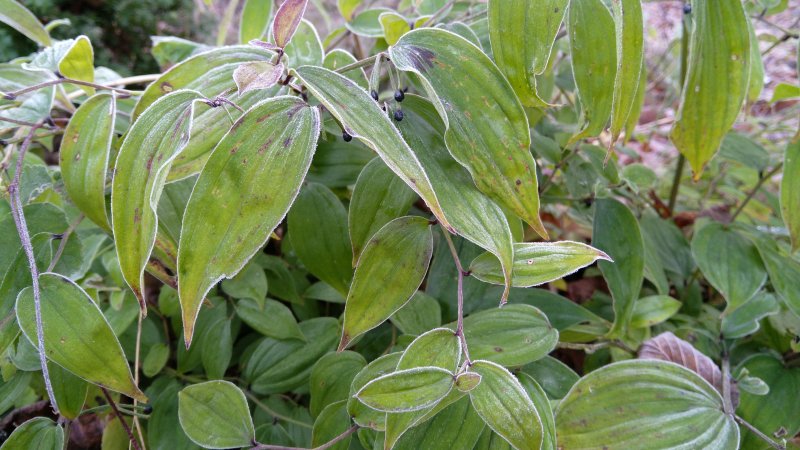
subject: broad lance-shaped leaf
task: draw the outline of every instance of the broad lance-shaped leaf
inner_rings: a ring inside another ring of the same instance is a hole
[[[446,218],[428,176],[414,153],[409,147],[384,111],[378,105],[365,90],[346,77],[330,70],[311,66],[304,66],[290,72],[302,82],[309,90],[345,128],[348,134],[361,140],[381,157],[387,165],[393,171],[422,198],[443,226],[452,230],[452,226]]]
[[[530,287],[539,285],[562,278],[599,260],[604,260],[613,262],[609,256],[593,247],[582,243],[570,241],[561,241],[549,243],[544,242],[524,243],[514,243],[514,260],[512,282],[513,287]],[[469,269],[471,274],[482,281],[502,285],[504,281],[504,276],[498,260],[491,253],[484,253],[473,260]]]
[[[605,447],[619,449],[634,448],[643,450],[673,448],[735,450],[739,442],[739,429],[732,417],[723,413],[723,400],[714,388],[698,375],[676,364],[658,361],[633,360],[614,363],[589,373],[576,383],[564,399],[560,402],[556,411],[556,423],[559,448],[567,450]]]
[[[15,0],[0,0],[0,21],[10,26],[35,42],[41,46],[46,47],[51,45],[52,41],[47,31],[35,15],[21,4]]]
[[[456,233],[490,252],[490,256],[501,269],[500,273],[501,283],[506,286],[501,301],[505,301],[509,292],[514,254],[513,239],[506,215],[500,207],[476,188],[468,172],[455,161],[448,152],[444,140],[444,126],[432,104],[423,98],[408,94],[403,103],[403,108],[406,112],[406,118],[397,125],[416,154],[430,178],[445,213]]]
[[[133,114],[133,120],[137,119],[148,107],[158,99],[180,89],[191,89],[199,92],[209,99],[222,95],[228,95],[237,88],[233,78],[233,71],[243,63],[273,60],[274,52],[253,46],[227,46],[197,54],[172,67],[147,87],[136,105]],[[176,181],[190,176],[199,172],[215,146],[229,130],[230,118],[237,119],[241,113],[234,108],[226,107],[204,108],[195,112],[190,139],[185,148],[173,161],[167,181]],[[246,110],[259,101],[274,95],[280,88],[276,86],[264,91],[249,92],[236,98],[236,104]]]
[[[750,55],[749,33],[746,16],[742,2],[735,0],[693,0],[692,5],[693,27],[690,38],[687,74],[684,82],[678,115],[671,132],[671,139],[675,146],[689,161],[696,179],[700,177],[706,164],[716,153],[725,135],[736,120],[748,90]]]
[[[260,103],[249,110],[235,123],[231,130],[216,147],[200,175],[187,205],[183,220],[178,253],[178,288],[183,317],[185,342],[188,347],[191,342],[196,318],[202,301],[209,289],[218,281],[235,275],[264,244],[273,230],[282,220],[296,196],[313,157],[320,125],[318,111],[295,97],[278,97]]]
[[[526,115],[521,103],[497,66],[476,46],[458,35],[441,29],[423,28],[407,33],[390,50],[391,60],[398,69],[418,74],[446,126],[445,141],[450,152],[457,161],[467,168],[478,188],[499,204],[506,207],[530,224],[539,235],[546,238],[547,234],[539,216],[538,182],[536,176],[536,164],[530,152],[530,133]]]
[[[522,385],[510,372],[501,366],[491,362],[479,360],[473,362],[470,370],[481,376],[481,382],[469,394],[472,405],[488,426],[512,445],[518,450],[529,450],[539,449],[543,440],[543,430],[540,417],[533,403]]]
[[[777,242],[769,236],[761,235],[752,240],[755,243],[767,272],[774,291],[777,293],[789,310],[793,312],[796,316],[800,317],[800,285],[796,282],[800,277],[800,262],[789,254],[778,247]]]
[[[178,416],[182,429],[191,440],[205,448],[220,449],[236,447],[248,447],[253,444],[255,437],[255,428],[244,393],[235,385],[226,381],[210,381],[188,386],[178,393]]]
[[[429,221],[420,217],[408,216],[393,220],[378,231],[367,244],[360,259],[346,300],[343,330],[339,350],[343,350],[356,337],[376,327],[386,320],[409,300],[421,284],[427,272],[433,252],[433,239]]]
[[[592,240],[592,245],[604,252],[611,258],[607,261],[600,261],[598,265],[612,294],[615,319],[609,335],[616,336],[624,336],[633,314],[635,302],[639,297],[644,275],[644,243],[637,219],[625,205],[613,199],[606,198],[596,200]]]
[[[644,49],[643,14],[642,13],[641,0],[613,0],[611,4],[616,33],[617,65],[614,86],[610,128],[612,139],[616,140],[626,124],[637,99],[637,89],[643,61]]]
[[[19,425],[3,443],[1,449],[6,450],[37,449],[38,450],[58,450],[64,448],[64,433],[62,428],[52,420],[46,417],[35,417]]]
[[[274,0],[246,0],[242,9],[239,31],[239,42],[243,44],[255,39],[262,39],[267,33],[268,27],[272,14]]]
[[[615,46],[610,44],[610,37],[615,35],[615,25],[611,13],[602,0],[582,0],[570,2],[567,25],[573,74],[581,107],[581,116],[582,128],[569,141],[574,142],[586,137],[597,136],[603,131],[611,115],[614,93],[615,89],[611,89],[616,79],[617,56]],[[604,35],[607,39],[597,38]]]
[[[109,159],[109,154],[114,137],[114,128],[116,112],[116,94],[100,93],[85,101],[74,113],[64,133],[59,154],[61,172],[65,187],[70,198],[75,204],[88,218],[107,231],[111,230],[106,210],[105,188]]]
[[[366,384],[356,395],[361,402],[376,410],[390,412],[405,412],[419,410],[433,405],[445,396],[452,388],[454,384],[454,375],[450,371],[436,367],[418,367],[405,370],[399,370],[375,379]]]
[[[390,221],[407,213],[409,209],[417,197],[413,191],[383,163],[380,158],[374,158],[362,170],[355,185],[348,210],[348,219],[349,233],[353,251],[353,268],[357,265],[358,259],[366,243],[380,228]]]
[[[204,98],[198,91],[182,90],[160,99],[151,105],[136,121],[128,132],[117,157],[111,195],[112,228],[121,271],[127,283],[139,300],[142,310],[146,311],[143,288],[144,284],[143,274],[155,242],[158,222],[156,209],[172,160],[182,149],[188,141],[195,101]]]
[[[784,156],[784,164],[780,190],[780,203],[782,218],[790,234],[793,252],[800,248],[800,129],[789,143],[786,148]]]
[[[94,82],[94,55],[92,46],[88,37],[82,35],[76,38],[62,58],[58,62],[58,72],[65,77],[88,82]],[[80,88],[90,95],[94,94],[95,90],[93,87],[79,85]]]
[[[54,273],[42,273],[39,278],[41,293],[41,312],[45,352],[48,359],[89,382],[126,395],[140,401],[147,401],[147,397],[135,385],[127,360],[119,343],[104,315],[90,297],[77,285],[69,279]],[[22,330],[31,342],[36,342],[37,335],[33,291],[29,286],[19,294],[16,305],[17,320]]]
[[[504,74],[524,105],[531,107],[542,107],[547,104],[537,94],[535,75],[542,74],[546,69],[557,33],[562,23],[570,0],[491,0],[488,4],[488,24],[492,51],[496,64]]]
[[[756,246],[745,237],[729,226],[714,222],[706,225],[695,231],[691,244],[691,250],[698,267],[709,282],[725,299],[727,303],[726,313],[730,313],[756,294],[766,281],[767,277],[766,271]]]
[[[284,0],[278,9],[275,15],[272,26],[272,33],[275,45],[283,49],[289,43],[297,28],[305,12],[307,6],[308,0]]]

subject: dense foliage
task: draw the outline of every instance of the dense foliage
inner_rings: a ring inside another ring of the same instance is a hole
[[[752,106],[762,95],[765,69],[758,40],[796,46],[798,23],[774,36],[756,33],[753,24],[793,7],[789,1],[694,0],[682,6],[683,35],[664,53],[680,70],[647,64],[642,0],[411,0],[383,3],[340,0],[336,4],[345,24],[321,38],[311,16],[333,26],[322,2],[254,0],[230,1],[221,20],[217,47],[172,37],[157,37],[152,52],[164,73],[124,78],[96,64],[92,38],[82,35],[61,41],[17,0],[0,0],[0,19],[38,46],[33,54],[0,65],[0,187],[0,432],[7,432],[1,450],[81,448],[432,449],[754,449],[795,447],[800,424],[800,258],[800,133],[797,128],[799,85],[775,85],[770,116],[755,116]],[[667,136],[681,155],[669,170],[646,163],[644,156],[657,133],[636,125],[655,95],[677,111]]]

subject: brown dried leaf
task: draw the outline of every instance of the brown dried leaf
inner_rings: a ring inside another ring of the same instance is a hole
[[[239,95],[241,95],[251,90],[264,89],[272,87],[279,81],[284,69],[282,62],[276,65],[269,62],[263,61],[255,61],[253,62],[243,63],[236,68],[233,74],[233,78],[237,86]]]
[[[721,369],[710,358],[693,347],[690,343],[679,338],[671,332],[665,332],[644,342],[640,348],[638,358],[643,359],[657,359],[672,362],[688,368],[702,377],[712,385],[722,394],[723,389]],[[731,379],[731,399],[734,406],[738,405],[739,393],[734,381]]]

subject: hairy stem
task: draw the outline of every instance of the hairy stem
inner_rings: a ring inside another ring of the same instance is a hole
[[[775,449],[780,450],[786,450],[786,447],[770,438],[759,430],[754,426],[742,418],[737,415],[734,415],[734,420],[738,423],[746,428],[768,444]]]
[[[111,407],[115,415],[120,422],[122,426],[129,438],[131,445],[134,450],[141,450],[138,442],[135,438],[131,430],[131,429],[118,409],[115,403],[106,389],[101,387],[101,391],[102,391],[108,403]]]
[[[12,182],[8,187],[11,210],[20,240],[28,261],[32,282],[32,287],[34,299],[37,345],[46,391],[51,401],[51,405],[55,413],[59,414],[58,408],[51,383],[45,350],[41,309],[41,295],[39,283],[39,272],[37,267],[30,237],[25,218],[22,204],[19,193],[20,178],[24,165],[25,156],[37,129],[42,126],[41,122],[33,126],[21,146],[17,156],[16,171]]]
[[[121,98],[134,95],[133,91],[126,90],[104,85],[78,80],[67,78],[57,78],[59,79],[50,80],[37,84],[20,89],[19,90],[4,94],[4,98],[8,100],[14,100],[19,96],[24,94],[30,92],[47,87],[62,84],[72,84],[92,87],[96,89],[107,90],[118,92]]]
[[[465,275],[467,275],[462,266],[457,251],[450,235],[446,228],[442,225],[442,232],[447,243],[455,263],[458,274],[457,283],[457,325],[455,333],[460,339],[467,365],[471,365],[471,361],[465,336],[463,330],[463,318],[464,320],[463,305],[464,301],[463,296],[463,280]]]
[[[256,444],[251,450],[324,450],[329,448],[356,432],[360,427],[357,425],[353,425],[343,433],[337,436],[330,441],[326,443],[311,449],[307,449],[299,447],[292,447],[276,445],[260,444]]]
[[[374,64],[378,57],[386,57],[387,55],[383,52],[381,52],[369,57],[355,62],[344,66],[335,70],[335,72],[340,73],[345,73],[352,70],[369,66]]]

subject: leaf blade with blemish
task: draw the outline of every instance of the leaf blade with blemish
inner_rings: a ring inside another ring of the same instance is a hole
[[[433,239],[429,221],[420,217],[408,216],[393,220],[379,230],[369,241],[363,251],[346,300],[343,330],[339,350],[343,350],[356,337],[379,325],[410,300],[424,279],[433,253]],[[380,298],[381,302],[375,302],[375,298]]]
[[[75,111],[65,131],[59,154],[61,172],[65,187],[70,198],[85,215],[99,226],[109,231],[111,227],[106,210],[105,186],[111,146],[114,139],[114,127],[116,111],[116,98],[114,94],[100,93],[87,100]]]
[[[512,271],[512,287],[530,287],[539,285],[562,278],[599,260],[611,261],[608,255],[586,244],[570,241],[561,241],[549,243],[543,242],[514,244],[514,263]],[[471,274],[482,281],[497,284],[504,284],[503,274],[498,260],[489,253],[484,253],[473,260],[469,269]]]
[[[217,281],[236,274],[267,240],[270,234],[283,218],[297,194],[310,165],[315,150],[319,127],[318,111],[294,97],[279,97],[262,102],[247,111],[214,150],[197,181],[184,213],[181,236],[178,252],[178,288],[184,323],[184,335],[187,347],[191,341],[195,321],[202,301],[208,291]],[[209,207],[219,208],[227,213],[208,215]]]
[[[567,449],[603,446],[614,448],[660,449],[678,447],[734,450],[739,446],[739,429],[732,417],[724,414],[722,398],[715,389],[697,374],[676,364],[660,361],[629,360],[611,364],[589,373],[576,383],[564,399],[560,402],[556,411],[556,423],[559,446]]]
[[[530,224],[539,235],[546,238],[547,234],[539,216],[539,201],[535,162],[530,152],[530,133],[526,114],[519,100],[499,69],[482,51],[469,41],[453,33],[441,29],[421,28],[405,34],[390,50],[391,60],[399,70],[415,73],[425,80],[423,84],[446,125],[445,141],[452,156],[469,171],[477,187],[500,205],[506,207]]]
[[[272,34],[276,45],[281,48],[285,48],[296,31],[305,12],[307,6],[308,0],[284,0],[276,12],[272,27]]]
[[[121,270],[125,280],[139,300],[144,310],[143,283],[143,273],[156,240],[157,222],[156,208],[172,160],[183,148],[187,142],[192,122],[195,101],[204,97],[196,91],[184,90],[163,98],[152,105],[132,126],[121,146],[116,162],[111,195],[111,213],[113,234]]]
[[[271,88],[279,81],[285,67],[280,63],[276,65],[265,61],[257,61],[241,64],[233,71],[233,77],[236,84],[240,96],[248,91]]]
[[[147,397],[135,385],[127,360],[117,338],[100,310],[86,292],[69,279],[54,273],[42,273],[39,278],[41,293],[41,312],[45,352],[48,359],[89,382],[126,395],[141,401],[146,401]],[[33,290],[30,286],[19,293],[16,305],[17,321],[30,342],[37,342],[37,326],[35,316]]]

